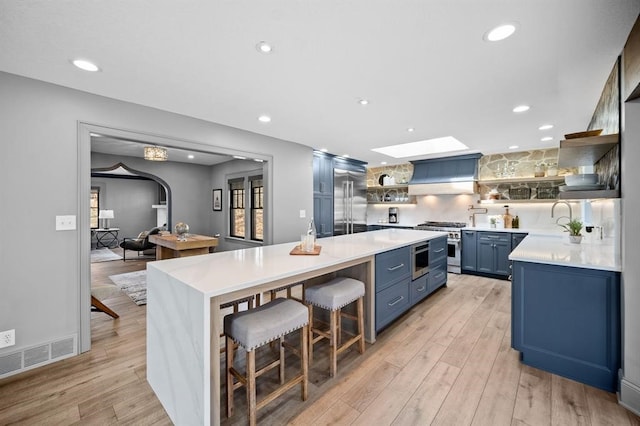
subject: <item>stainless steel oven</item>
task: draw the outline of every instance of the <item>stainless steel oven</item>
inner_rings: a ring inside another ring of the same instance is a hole
[[[429,242],[428,241],[413,245],[411,251],[413,265],[412,263],[412,279],[416,279],[428,273],[429,269]]]
[[[448,233],[447,244],[447,271],[451,273],[461,273],[461,228],[465,227],[467,223],[451,222],[436,222],[428,221],[416,226],[414,229],[446,232]]]

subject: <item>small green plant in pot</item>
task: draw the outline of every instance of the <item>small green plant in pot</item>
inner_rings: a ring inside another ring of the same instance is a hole
[[[582,231],[583,223],[577,219],[573,219],[566,224],[558,225],[565,229],[565,232],[569,232],[570,241],[573,243],[580,243],[582,238],[581,229]]]

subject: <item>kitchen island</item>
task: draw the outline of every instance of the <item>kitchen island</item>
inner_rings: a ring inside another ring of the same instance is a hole
[[[621,260],[618,244],[608,241],[585,244],[573,244],[564,236],[527,236],[509,257],[513,261],[512,282],[512,347],[520,352],[523,363],[614,393],[618,386],[618,370],[620,366],[620,282]]]
[[[446,237],[445,233],[437,232],[395,229],[377,231],[319,239],[318,243],[322,248],[319,256],[293,256],[289,254],[297,242],[153,262],[147,264],[147,379],[170,417],[175,424],[220,424],[220,343],[219,334],[222,330],[220,305],[226,302],[265,292],[285,285],[304,281],[307,286],[322,282],[336,276],[349,276],[365,282],[365,336],[372,344],[376,338],[375,319],[375,259],[377,254],[440,237]]]

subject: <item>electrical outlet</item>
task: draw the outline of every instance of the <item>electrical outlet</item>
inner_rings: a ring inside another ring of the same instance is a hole
[[[9,330],[1,332],[0,333],[0,348],[2,348],[11,346],[15,345],[15,329],[11,329],[13,330]]]
[[[303,209],[299,211],[299,217],[301,218],[305,218],[306,216],[306,210]]]
[[[67,230],[76,230],[76,215],[67,215],[65,216],[56,216],[56,231]]]

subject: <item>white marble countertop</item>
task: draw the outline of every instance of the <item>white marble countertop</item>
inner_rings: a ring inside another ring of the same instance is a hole
[[[289,255],[290,251],[299,243],[294,242],[180,258],[151,262],[147,264],[147,268],[154,268],[163,272],[209,297],[220,295],[304,273],[377,254],[386,251],[442,236],[447,233],[438,232],[402,229],[384,229],[376,231],[318,239],[317,244],[322,247],[320,255]]]
[[[598,240],[594,242],[584,242],[580,244],[573,244],[568,241],[568,233],[563,235],[529,235],[517,246],[509,256],[510,260],[531,262],[564,266],[613,271],[622,271],[620,247],[612,239]]]

